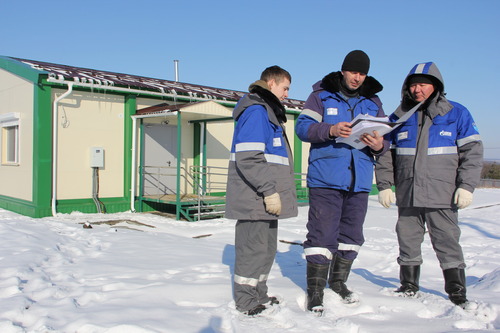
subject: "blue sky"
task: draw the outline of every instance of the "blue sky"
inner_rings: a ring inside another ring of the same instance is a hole
[[[362,49],[371,57],[371,68],[369,74],[381,82],[385,89],[380,94],[386,113],[391,113],[399,105],[401,84],[413,65],[420,62],[434,61],[442,73],[448,98],[466,106],[474,116],[484,141],[486,158],[500,160],[500,109],[497,98],[500,94],[498,79],[500,72],[500,0],[427,0],[415,1],[393,0],[308,0],[199,1],[141,0],[92,0],[80,1],[46,0],[14,1],[0,0],[0,55],[9,56],[171,80],[175,79],[174,60],[179,60],[179,81],[244,91],[250,83],[256,80],[264,68],[276,64],[288,70],[292,75],[290,98],[306,99],[311,90],[311,85],[330,72],[339,70],[344,57],[351,50]]]

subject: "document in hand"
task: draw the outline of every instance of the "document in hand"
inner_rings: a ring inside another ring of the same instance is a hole
[[[398,126],[400,125],[400,123],[390,122],[388,117],[375,117],[370,115],[364,114],[360,114],[355,117],[351,123],[352,132],[350,136],[346,138],[336,138],[336,143],[343,143],[348,144],[357,149],[361,149],[366,146],[360,139],[361,135],[367,133],[373,136],[373,131],[378,131],[379,135],[384,135],[388,133]]]

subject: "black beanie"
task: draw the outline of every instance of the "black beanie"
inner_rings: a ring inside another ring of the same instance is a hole
[[[420,83],[431,84],[435,86],[436,86],[435,81],[434,81],[432,76],[428,75],[414,74],[416,75],[412,75],[408,78],[407,85],[409,86],[416,83]]]
[[[364,74],[368,74],[369,69],[370,65],[370,60],[367,54],[360,50],[354,50],[347,54],[342,65],[341,69],[344,71],[348,71],[359,72]]]

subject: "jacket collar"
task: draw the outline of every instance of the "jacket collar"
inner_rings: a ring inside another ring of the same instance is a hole
[[[331,93],[339,93],[341,90],[341,81],[343,77],[342,73],[340,71],[336,72],[333,72],[325,76],[322,80],[320,86],[323,89]],[[367,76],[364,81],[359,90],[359,95],[363,97],[370,98],[377,94],[378,92],[382,91],[383,87],[376,79],[370,76]]]
[[[426,110],[431,119],[434,119],[437,115],[443,116],[447,114],[453,107],[453,106],[440,91],[430,100],[422,104],[418,111]],[[400,118],[413,107],[416,103],[408,96],[403,97],[403,101],[393,113],[399,118]]]

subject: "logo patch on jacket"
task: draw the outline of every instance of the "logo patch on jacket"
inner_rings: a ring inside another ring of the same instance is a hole
[[[274,147],[278,147],[282,146],[281,139],[280,137],[277,137],[273,138],[273,145]]]
[[[327,115],[338,115],[338,108],[327,108]]]
[[[408,131],[404,131],[406,132],[402,132],[398,133],[397,138],[398,141],[403,140],[408,138]]]
[[[448,131],[443,130],[440,132],[440,136],[446,136],[451,137],[452,135],[452,133]]]

